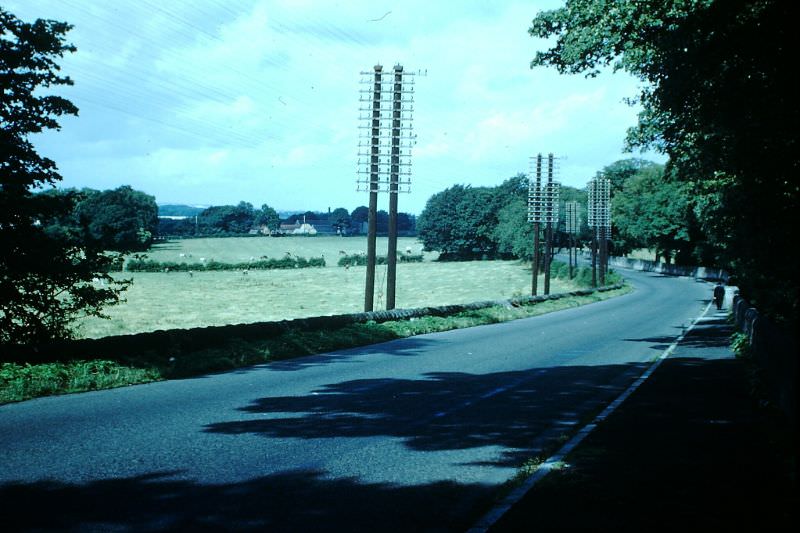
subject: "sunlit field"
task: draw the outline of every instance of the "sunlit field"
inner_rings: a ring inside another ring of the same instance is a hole
[[[156,261],[199,262],[201,258],[207,261],[215,260],[219,262],[234,263],[246,262],[253,258],[258,259],[264,256],[271,259],[280,259],[288,253],[305,258],[324,256],[328,266],[336,266],[342,251],[350,255],[366,252],[366,237],[347,237],[325,236],[301,237],[210,238],[178,240],[156,244],[147,254],[148,258]],[[415,237],[400,237],[398,241],[398,251],[405,254],[408,248],[415,254],[422,253],[422,245]],[[388,243],[387,237],[378,237],[377,242],[377,255],[386,255]],[[425,252],[425,260],[433,260],[439,257],[437,253]]]
[[[90,318],[81,322],[79,334],[87,338],[154,330],[277,320],[363,311],[365,267],[329,267],[323,268],[253,271],[246,274],[236,271],[210,272],[134,273],[124,272],[118,276],[133,279],[133,284],[125,294],[126,302],[106,309],[112,320]],[[530,294],[530,269],[517,261],[483,261],[442,263],[426,261],[422,263],[398,264],[397,308],[409,308],[507,298]],[[210,239],[177,241],[163,246],[149,257],[160,260],[176,260],[180,253],[205,256],[213,249],[217,261],[239,261],[241,256],[278,254],[273,250],[309,257],[324,254],[335,258],[327,263],[334,266],[339,249],[352,253],[358,253],[366,243],[365,239],[290,238],[266,239]],[[385,309],[386,268],[379,266],[376,271],[375,309]],[[560,292],[574,288],[559,280],[552,280],[551,292]],[[398,247],[411,246],[416,254],[422,246],[414,239],[408,239]],[[237,251],[234,240],[245,245]],[[385,250],[385,240],[378,248]]]

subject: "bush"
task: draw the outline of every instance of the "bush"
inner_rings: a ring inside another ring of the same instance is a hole
[[[367,266],[367,256],[360,254],[343,255],[337,263],[339,267],[362,266]],[[423,255],[421,254],[414,255],[410,254],[402,254],[398,253],[398,262],[403,263],[419,263],[423,262]],[[383,265],[387,263],[387,256],[376,256],[376,265]]]
[[[128,260],[126,270],[132,272],[160,272],[219,271],[287,269],[321,267],[326,266],[325,258],[321,257],[307,259],[287,256],[280,259],[264,259],[252,262],[232,263],[227,263],[215,261],[210,261],[202,263],[186,263],[180,262],[147,260],[140,257]]]

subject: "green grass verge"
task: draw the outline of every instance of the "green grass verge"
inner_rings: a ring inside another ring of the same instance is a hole
[[[0,367],[0,403],[21,401],[41,396],[105,389],[168,379],[182,378],[347,348],[367,345],[417,335],[502,322],[534,316],[591,303],[622,295],[632,290],[628,285],[618,289],[581,296],[569,296],[528,305],[514,306],[498,306],[462,312],[447,317],[429,316],[406,320],[352,324],[341,328],[312,331],[296,330],[285,332],[275,337],[255,340],[229,339],[223,344],[201,350],[183,351],[180,347],[139,353],[114,360],[71,361],[34,364],[3,363]]]

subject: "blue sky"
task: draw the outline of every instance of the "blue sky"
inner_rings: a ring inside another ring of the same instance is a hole
[[[411,193],[400,196],[400,211],[419,213],[431,195],[453,184],[492,185],[527,169],[530,155],[552,152],[561,158],[558,178],[566,185],[581,187],[603,166],[632,155],[662,161],[658,154],[626,154],[622,152],[625,130],[635,123],[637,111],[622,100],[637,94],[637,81],[621,73],[606,73],[594,79],[557,75],[553,69],[529,69],[530,59],[547,44],[526,34],[531,20],[539,10],[558,7],[555,1],[407,1],[225,0],[159,1],[5,0],[5,8],[22,19],[49,18],[73,23],[69,39],[79,50],[62,61],[63,71],[75,80],[75,86],[57,90],[80,107],[80,116],[63,119],[61,131],[42,134],[33,139],[41,152],[57,162],[66,186],[105,189],[127,184],[155,196],[158,203],[221,204],[247,201],[257,206],[266,203],[280,210],[325,210],[342,206],[350,209],[367,203],[367,194],[356,190],[359,73],[378,63],[427,73],[416,77]],[[389,203],[385,194],[380,197],[381,209]]]

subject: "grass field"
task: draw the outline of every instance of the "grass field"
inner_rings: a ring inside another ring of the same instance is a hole
[[[120,273],[120,277],[133,278],[134,282],[125,294],[126,302],[106,309],[112,320],[89,318],[80,323],[79,336],[96,337],[164,329],[243,323],[356,312],[362,312],[366,267],[329,267],[292,270],[251,271],[247,276],[237,271],[181,273]],[[482,261],[450,263],[430,262],[398,264],[397,308],[408,308],[506,298],[530,294],[530,269],[516,261]],[[366,248],[366,239],[326,237],[285,237],[276,239],[268,238],[192,239],[161,244],[149,257],[159,260],[178,260],[180,253],[222,261],[245,261],[256,254],[277,257],[287,252],[307,257],[324,255],[335,259],[328,264],[334,265],[340,250],[355,254]],[[375,309],[385,308],[385,267],[377,267]],[[575,287],[560,280],[551,280],[551,293],[564,292]],[[399,250],[409,246],[417,254],[422,246],[414,239],[400,239]],[[379,252],[386,249],[385,239],[379,246]]]
[[[279,259],[290,253],[297,256],[307,258],[325,256],[328,266],[336,266],[342,251],[351,256],[366,251],[366,237],[345,237],[327,236],[299,237],[206,238],[178,240],[156,244],[147,254],[148,258],[162,262],[170,261],[179,262],[198,262],[202,259],[228,263],[238,263],[263,257]],[[414,254],[422,253],[422,245],[416,238],[402,237],[398,239],[398,250],[403,254],[409,247]],[[386,255],[388,243],[387,237],[378,237],[377,242],[377,255]],[[425,260],[435,260],[438,256],[437,252],[425,252]]]

